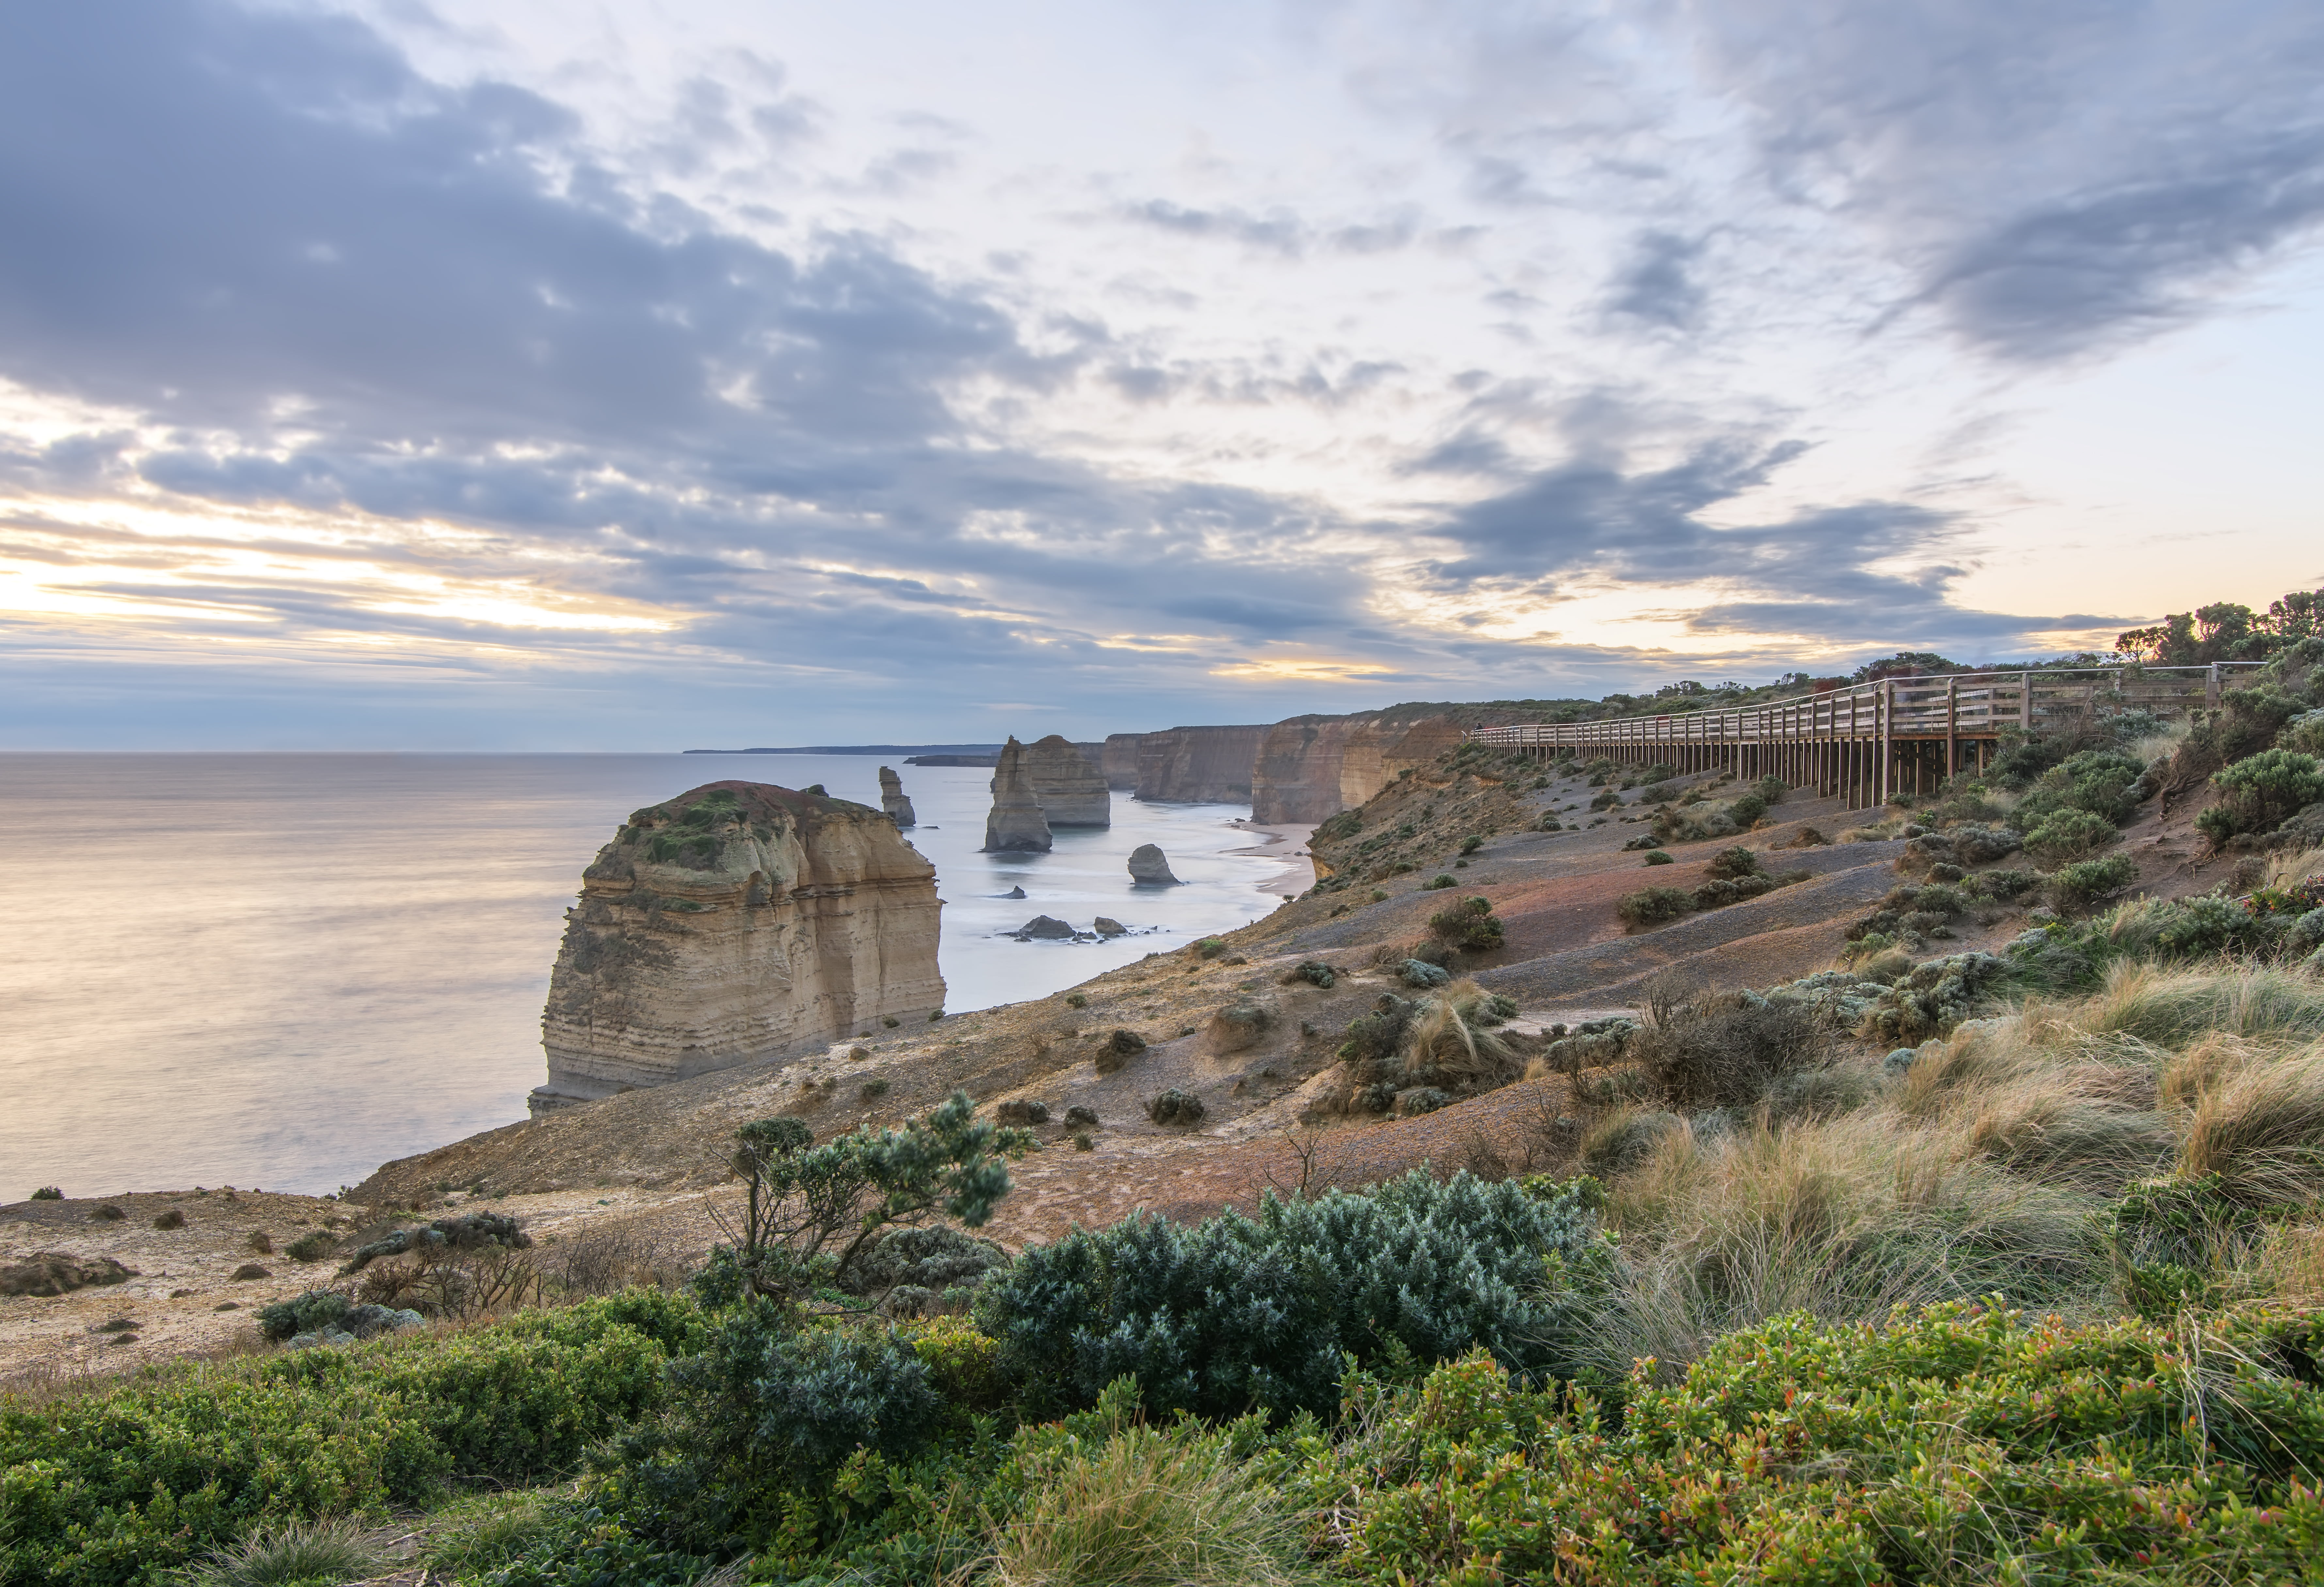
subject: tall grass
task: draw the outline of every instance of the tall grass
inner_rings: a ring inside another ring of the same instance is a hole
[[[1187,1420],[1165,1428],[1130,1426],[1100,1444],[1073,1449],[1047,1469],[1021,1508],[998,1531],[991,1580],[1005,1587],[1282,1587],[1317,1580],[1305,1564],[1302,1525],[1270,1489],[1232,1455],[1226,1436]]]
[[[1591,1361],[1610,1377],[1650,1355],[1663,1376],[1678,1373],[1720,1333],[1795,1311],[1831,1324],[1877,1319],[1895,1306],[2000,1293],[2021,1304],[2079,1317],[2119,1308],[2122,1271],[2098,1214],[2135,1183],[2163,1175],[2217,1183],[2236,1204],[2255,1209],[2317,1206],[2324,1186],[2324,985],[2264,968],[2166,969],[2125,961],[2088,997],[2035,1002],[1924,1047],[1901,1075],[1886,1077],[1866,1057],[1828,1070],[1860,1082],[1828,1089],[1861,1105],[1785,1114],[1773,1093],[1738,1128],[1731,1113],[1607,1113],[1583,1139],[1590,1167],[1609,1181],[1607,1219],[1620,1239],[1622,1278],[1595,1319]],[[2271,1246],[2279,1276],[2229,1286],[2324,1289],[2324,1234]]]

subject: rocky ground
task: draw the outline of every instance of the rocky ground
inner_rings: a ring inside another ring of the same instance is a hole
[[[1384,873],[1301,897],[1200,953],[1155,955],[1052,997],[891,1030],[874,1029],[812,1055],[625,1094],[477,1136],[384,1166],[343,1202],[219,1188],[0,1206],[0,1266],[46,1252],[118,1260],[134,1277],[66,1295],[0,1297],[0,1373],[25,1380],[109,1370],[131,1361],[256,1348],[251,1310],[328,1281],[342,1250],[368,1225],[484,1202],[523,1221],[545,1269],[614,1239],[641,1270],[683,1271],[718,1237],[725,1143],[741,1122],[777,1113],[802,1118],[820,1135],[904,1121],[964,1088],[982,1105],[1038,1101],[1051,1115],[990,1232],[1013,1247],[1146,1208],[1178,1218],[1253,1203],[1266,1188],[1364,1184],[1425,1162],[1509,1172],[1569,1167],[1580,1137],[1563,1078],[1536,1076],[1409,1120],[1326,1112],[1346,1025],[1398,983],[1393,972],[1448,900],[1480,895],[1506,925],[1506,945],[1454,966],[1518,1003],[1516,1043],[1537,1047],[1548,1028],[1629,1008],[1648,979],[1674,968],[1702,986],[1766,986],[1829,966],[1849,927],[1897,883],[1898,837],[1834,841],[1877,816],[1794,792],[1748,835],[1669,845],[1673,864],[1650,866],[1622,844],[1647,829],[1635,791],[1601,817],[1585,809],[1593,791],[1575,774],[1548,780],[1506,769],[1407,778],[1366,808],[1365,826],[1409,834],[1368,857]],[[1630,933],[1616,913],[1621,896],[1646,885],[1694,887],[1711,855],[1738,841],[1806,880],[1747,901]],[[2123,838],[2149,892],[2199,892],[2233,875],[2233,860],[2206,860],[2188,817],[2150,807]],[[2019,913],[1997,908],[1958,925],[1952,950],[1997,947],[2024,927]],[[1205,1111],[1192,1127],[1151,1123],[1145,1104],[1167,1087],[1193,1093]],[[1328,992],[1285,975],[1313,959],[1341,973]],[[334,1251],[305,1264],[284,1254],[300,1235],[320,1232]],[[1098,1063],[1120,1029],[1146,1043],[1118,1066]],[[1238,1003],[1262,1010],[1259,1021],[1214,1021]],[[1074,1106],[1097,1115],[1093,1128],[1062,1122]],[[1579,826],[1539,832],[1546,813]]]

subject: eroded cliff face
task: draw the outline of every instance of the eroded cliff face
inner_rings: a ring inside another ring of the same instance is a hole
[[[937,955],[939,909],[933,866],[905,842],[890,818],[870,807],[768,785],[721,780],[634,813],[584,873],[581,899],[569,913],[542,1021],[549,1078],[530,1097],[532,1113],[808,1049],[888,1018],[924,1020],[945,1001]]]
[[[1323,821],[1342,809],[1360,807],[1406,769],[1423,766],[1462,742],[1461,728],[1443,715],[1372,712],[1341,716],[1310,715],[1288,719],[1268,730],[1256,757],[1251,796],[1254,822],[1296,824]]]
[[[1184,726],[1142,734],[1139,749],[1138,798],[1148,801],[1242,803],[1251,798],[1253,768],[1261,741],[1269,730],[1265,724],[1225,726]]]
[[[1134,733],[1118,733],[1108,735],[1103,742],[1101,761],[1101,770],[1110,789],[1134,792],[1139,784],[1139,752],[1145,734]]]
[[[1103,774],[1084,756],[1078,746],[1058,734],[1050,734],[1024,748],[1022,759],[1023,770],[1049,826],[1111,826],[1110,795]]]

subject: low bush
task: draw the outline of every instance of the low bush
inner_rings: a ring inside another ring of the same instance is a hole
[[[553,1313],[530,1313],[452,1338],[410,1337],[275,1356],[237,1369],[191,1367],[36,1408],[0,1407],[0,1461],[9,1487],[0,1555],[6,1579],[124,1584],[190,1562],[259,1527],[389,1505],[425,1505],[452,1479],[521,1483],[573,1470],[586,1447],[660,1403],[667,1355],[700,1342],[701,1317],[685,1297],[635,1291]]]
[[[1720,851],[1706,864],[1706,874],[1713,878],[1732,880],[1763,873],[1758,855],[1744,846],[1737,845]]]
[[[1480,1346],[1516,1370],[1540,1376],[1559,1371],[1573,1354],[1560,1303],[1577,1285],[1600,1281],[1607,1260],[1590,1186],[1510,1180],[1490,1185],[1461,1171],[1442,1181],[1419,1170],[1358,1195],[1332,1190],[1313,1200],[1263,1197],[1256,1218],[1231,1212],[1190,1226],[1140,1213],[1102,1231],[1075,1230],[1051,1246],[1029,1248],[977,1301],[978,1325],[999,1342],[1010,1374],[1055,1407],[1093,1404],[1109,1381],[1135,1374],[1149,1410],[1231,1416],[1258,1407],[1283,1416],[1304,1408],[1322,1415],[1338,1405],[1344,1354],[1364,1362],[1437,1360]]]
[[[1705,994],[1657,1012],[1629,1042],[1627,1056],[1643,1070],[1664,1105],[1681,1112],[1709,1108],[1748,1108],[1759,1103],[1780,1076],[1828,1064],[1833,1052],[1831,1037],[1811,1008],[1796,1002],[1771,1002],[1751,992]]]
[[[28,1199],[34,1201],[51,1201],[65,1199],[60,1187],[53,1186],[46,1186],[36,1188]]]
[[[1337,973],[1332,965],[1322,961],[1309,960],[1299,964],[1284,975],[1286,983],[1302,983],[1328,991],[1336,985]]]
[[[2053,897],[2061,909],[2083,909],[2120,896],[2136,883],[2138,877],[2136,863],[2127,855],[2118,854],[2062,865],[2051,879]]]
[[[1448,890],[1457,885],[1457,880],[1449,873],[1440,873],[1423,884],[1423,890]]]
[[[2038,863],[2052,869],[2087,858],[2118,839],[2119,834],[2114,825],[2104,817],[2080,809],[2061,809],[2043,818],[2025,837],[2024,848]]]
[[[1674,863],[1673,856],[1659,848],[1646,851],[1643,857],[1643,864],[1649,867]]]
[[[2295,1581],[2305,1579],[2324,1536],[2324,1508],[2309,1476],[2324,1458],[2324,1394],[2311,1379],[2318,1324],[2308,1316],[2237,1318],[2204,1330],[2200,1351],[2176,1326],[2122,1319],[2076,1328],[1955,1302],[1862,1327],[1827,1328],[1792,1315],[1729,1335],[1678,1381],[1633,1380],[1618,1432],[1594,1401],[1528,1391],[1481,1356],[1439,1366],[1416,1386],[1352,1385],[1364,1434],[1318,1447],[1291,1484],[1295,1498],[1335,1518],[1323,1536],[1334,1578],[1362,1582],[1823,1582]]]
[[[2265,834],[2307,805],[2324,800],[2324,765],[2313,755],[2277,747],[2236,761],[2216,773],[2211,780],[2222,797],[2220,802],[2199,813],[2197,826],[2216,844],[2241,833]]]
[[[1204,1115],[1205,1108],[1200,1098],[1179,1088],[1171,1087],[1156,1095],[1147,1104],[1148,1116],[1155,1123],[1168,1126],[1192,1125],[1200,1121]]]
[[[1481,952],[1501,947],[1504,938],[1503,924],[1492,914],[1489,900],[1473,896],[1433,915],[1428,922],[1431,933],[1440,941],[1462,951]]]
[[[1667,922],[1691,912],[1694,907],[1692,895],[1685,890],[1656,886],[1625,895],[1617,902],[1618,917],[1633,929]]]

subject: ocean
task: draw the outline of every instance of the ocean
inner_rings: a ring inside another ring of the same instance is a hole
[[[631,810],[725,777],[826,790],[877,807],[877,758],[847,756],[173,754],[0,753],[0,826],[8,933],[0,1013],[0,1201],[52,1183],[74,1196],[204,1185],[319,1193],[361,1179],[380,1163],[525,1117],[524,1094],[545,1076],[538,1022],[564,920],[583,869]],[[990,770],[898,766],[922,824],[907,836],[936,864],[944,908],[940,956],[953,1012],[1045,995],[1118,964],[1259,917],[1305,881],[1304,863],[1248,852],[1268,839],[1238,822],[1246,806],[1141,804],[1117,792],[1111,829],[1061,832],[1049,855],[981,855]],[[1086,928],[1099,913],[1120,918],[1135,935],[1103,943],[1020,943],[1003,935],[1042,912]],[[1131,848],[1161,844],[1185,887],[1132,890],[1124,863]]]

